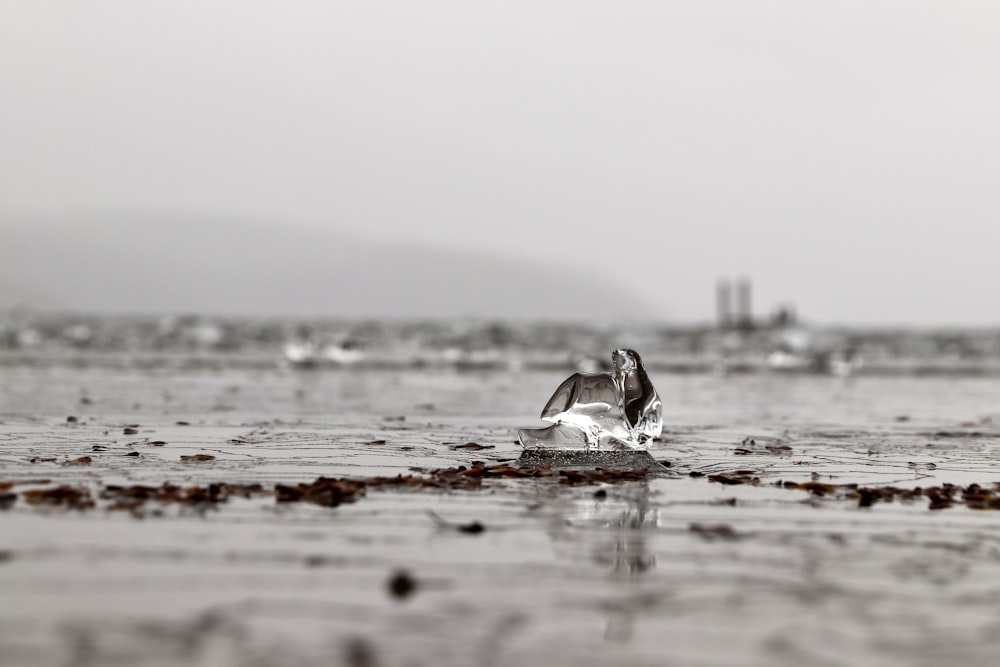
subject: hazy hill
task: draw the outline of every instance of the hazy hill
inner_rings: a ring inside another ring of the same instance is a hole
[[[568,257],[558,257],[549,265],[436,248],[373,242],[310,229],[220,222],[142,218],[131,222],[123,219],[33,223],[6,219],[0,226],[0,307],[20,304],[38,308],[116,313],[179,312],[239,315],[302,315],[403,318],[464,316],[572,319],[606,322],[610,317],[657,318],[660,314],[628,297],[613,280],[610,265],[575,263]]]

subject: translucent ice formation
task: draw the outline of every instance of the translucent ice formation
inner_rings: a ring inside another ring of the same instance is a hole
[[[610,373],[575,373],[561,384],[543,409],[540,418],[553,424],[544,428],[519,430],[520,443],[527,449],[574,449],[578,450],[607,449],[646,449],[649,440],[662,433],[662,409],[661,400],[646,373],[639,355],[634,350],[620,349],[613,352],[614,371]]]

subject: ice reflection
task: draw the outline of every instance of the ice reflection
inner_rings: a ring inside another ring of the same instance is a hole
[[[557,555],[568,562],[595,565],[623,583],[635,580],[656,567],[656,557],[652,547],[652,532],[660,526],[659,509],[653,505],[648,481],[644,480],[603,486],[595,491],[593,487],[572,488],[537,485],[526,499],[529,510],[545,516],[546,529]],[[631,603],[605,605],[607,617],[604,635],[605,641],[626,642],[632,638],[636,610]]]
[[[529,508],[545,515],[547,532],[559,557],[578,562],[583,557],[614,575],[627,577],[641,574],[654,568],[657,560],[649,545],[648,530],[659,527],[659,510],[651,504],[648,481],[637,481],[604,486],[595,491],[593,487],[581,488],[536,488],[526,500]]]

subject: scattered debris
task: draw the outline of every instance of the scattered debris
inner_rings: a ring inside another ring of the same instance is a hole
[[[283,485],[275,485],[275,494],[277,502],[290,502],[305,501],[328,507],[336,507],[343,503],[355,502],[364,492],[367,485],[365,481],[321,477],[311,484]]]
[[[745,437],[734,451],[734,455],[778,455],[787,454],[792,451],[792,447],[778,443],[765,444],[759,447],[754,437]]]
[[[404,570],[396,570],[390,577],[387,583],[387,589],[392,597],[402,600],[412,595],[417,589],[418,583],[410,573]]]
[[[708,475],[707,479],[710,482],[720,483],[726,485],[736,485],[745,484],[756,485],[760,483],[759,477],[752,476],[742,471],[737,471],[742,474],[734,473],[723,473]]]
[[[733,540],[738,539],[738,535],[730,525],[721,523],[709,525],[697,523],[691,523],[688,528],[690,532],[693,532],[708,540],[714,540],[718,539],[727,540]]]
[[[425,510],[439,527],[449,529],[468,534],[480,534],[486,530],[485,526],[480,521],[475,521],[465,524],[460,524],[447,521],[435,512],[429,509]]]
[[[847,499],[856,499],[859,507],[871,507],[878,502],[890,503],[898,499],[903,502],[911,502],[922,497],[928,498],[928,510],[940,510],[962,504],[971,509],[982,510],[1000,510],[1000,483],[995,483],[991,489],[974,483],[966,487],[946,483],[939,486],[906,488],[892,486],[864,487],[854,483],[844,484],[829,484],[813,481],[802,483],[787,481],[779,481],[774,485],[787,489],[804,490],[817,497],[837,497]]]
[[[356,502],[371,488],[480,490],[488,480],[517,479],[553,479],[564,485],[600,484],[644,480],[649,471],[607,469],[559,470],[546,466],[520,468],[504,463],[489,466],[479,460],[468,465],[436,469],[410,468],[415,474],[399,474],[393,477],[343,478],[320,477],[311,483],[275,485],[272,490],[259,484],[247,485],[220,483],[205,486],[181,487],[166,483],[159,487],[143,486],[106,486],[100,494],[100,499],[112,501],[108,509],[138,511],[147,500],[203,505],[219,504],[234,496],[245,497],[273,494],[277,502],[308,502],[327,507]],[[1000,482],[989,485],[971,484],[965,487],[949,484],[927,487],[904,488],[892,486],[863,487],[856,483],[834,484],[819,481],[820,475],[813,474],[808,482],[775,481],[773,487],[805,491],[818,498],[855,500],[860,508],[869,508],[880,502],[911,502],[919,498],[928,498],[928,509],[939,510],[961,505],[978,510],[1000,510]],[[54,488],[29,490],[20,493],[27,505],[63,506],[78,510],[94,508],[95,503],[88,488],[63,484]],[[763,482],[752,468],[712,474],[692,470],[688,473],[691,478],[706,477],[712,484],[757,486]],[[17,484],[50,484],[50,479],[0,480],[0,509],[9,509],[16,501],[17,493],[5,493]],[[430,512],[438,524],[468,534],[481,534],[487,528],[481,523],[453,524]],[[216,460],[208,453],[180,456],[183,462],[202,462]],[[68,461],[67,465],[86,465],[93,461],[88,455]],[[608,498],[608,491],[602,488],[594,491],[593,498],[601,500]],[[56,462],[55,458],[34,457],[31,463]],[[699,532],[713,528],[692,524],[691,530]],[[132,450],[123,456],[138,457],[140,453]],[[934,464],[911,464],[918,467],[929,467]],[[736,498],[730,498],[724,503],[735,504]]]
[[[781,484],[782,488],[805,490],[816,496],[824,496],[831,495],[838,489],[837,485],[828,484],[815,481],[800,483],[786,481]],[[850,487],[850,485],[845,485],[844,488]],[[853,489],[857,489],[856,485],[854,485]]]
[[[78,510],[91,509],[95,506],[90,490],[86,487],[76,487],[69,485],[62,485],[48,489],[33,489],[21,492],[25,502],[31,505],[65,506],[69,508]]]
[[[292,485],[275,485],[275,494],[278,502],[291,502],[304,501],[334,508],[342,504],[354,502],[364,495],[368,488],[390,487],[424,489],[478,490],[483,487],[483,479],[554,478],[567,485],[605,483],[641,480],[646,478],[647,470],[614,470],[598,469],[581,471],[555,470],[548,467],[519,468],[505,464],[489,466],[477,461],[468,466],[428,470],[420,468],[411,469],[424,475],[398,475],[394,477],[345,478],[332,478],[320,477],[315,482]],[[469,527],[466,532],[481,532],[482,528]]]
[[[483,445],[478,443],[472,442],[468,442],[460,445],[451,445],[448,449],[455,450],[480,450],[495,449],[495,445]]]
[[[871,507],[876,501],[878,499],[874,491],[870,489],[858,489],[858,507]]]
[[[371,642],[361,637],[353,637],[345,641],[343,658],[346,667],[376,667],[378,663],[374,647]]]
[[[470,534],[479,534],[485,531],[485,526],[478,521],[474,521],[467,524],[460,524],[455,527],[460,532]]]
[[[344,664],[347,667],[375,667],[379,664],[378,659],[375,654],[375,647],[371,642],[362,637],[351,637],[344,642]]]
[[[103,500],[112,501],[107,509],[116,510],[138,511],[148,501],[163,503],[176,503],[188,505],[214,505],[225,502],[232,497],[249,498],[255,495],[265,495],[269,492],[260,484],[245,485],[241,484],[213,483],[206,486],[194,486],[182,487],[167,483],[160,486],[134,485],[129,486],[111,485],[105,486],[99,496]]]

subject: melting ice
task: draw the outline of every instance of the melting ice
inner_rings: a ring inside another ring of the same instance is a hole
[[[553,423],[548,427],[536,429],[523,429],[518,432],[520,443],[527,449],[646,449],[649,440],[662,433],[662,407],[661,400],[646,373],[640,357],[634,350],[620,349],[613,352],[614,371],[610,373],[576,373],[562,383],[542,410],[541,419]]]

